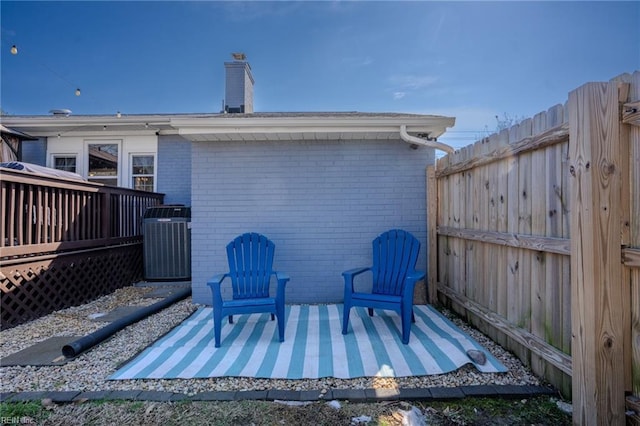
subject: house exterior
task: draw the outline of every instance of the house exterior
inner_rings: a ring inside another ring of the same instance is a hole
[[[435,162],[434,148],[447,149],[435,140],[454,124],[454,118],[429,115],[345,112],[305,113],[253,113],[253,81],[248,64],[242,58],[227,65],[227,99],[222,113],[76,116],[64,113],[47,116],[3,116],[2,125],[35,137],[34,141],[23,141],[21,160],[78,173],[90,181],[164,193],[166,204],[184,204],[192,207],[192,282],[194,303],[211,304],[211,295],[206,283],[213,274],[227,271],[225,245],[238,234],[251,231],[266,234],[276,245],[275,267],[291,276],[286,293],[287,303],[341,302],[343,295],[342,270],[371,264],[371,240],[389,228],[403,228],[413,233],[423,244],[418,263],[421,268],[426,267],[426,166]],[[239,72],[242,76],[229,79],[231,72]]]

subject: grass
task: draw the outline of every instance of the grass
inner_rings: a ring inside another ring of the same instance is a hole
[[[426,424],[433,425],[571,425],[571,417],[558,409],[553,398],[537,397],[528,399],[472,398],[450,401],[411,402],[394,401],[374,403],[356,403],[342,402],[338,410],[323,402],[315,402],[304,405],[288,405],[269,401],[205,402],[188,401],[174,402],[124,401],[93,401],[44,407],[39,403],[0,403],[0,414],[4,424],[16,423],[15,419],[22,419],[24,423],[51,425],[104,425],[125,424],[148,425],[212,425],[216,426],[237,425],[298,425],[302,424],[325,425],[353,425],[360,424],[394,426],[403,424],[403,412],[407,413],[413,405],[424,415]]]
[[[28,419],[46,419],[47,412],[40,402],[19,402],[17,403],[0,403],[0,424],[20,424],[29,423]]]
[[[432,413],[432,424],[479,425],[571,425],[571,417],[559,410],[553,398],[545,397],[511,400],[496,398],[479,398],[448,402],[439,402],[431,404],[425,408],[427,413]],[[438,419],[443,423],[437,423]]]

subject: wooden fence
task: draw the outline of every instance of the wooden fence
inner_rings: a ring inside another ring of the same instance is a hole
[[[589,83],[571,92],[566,105],[557,105],[517,125],[446,156],[427,170],[429,233],[429,300],[445,303],[522,360],[528,367],[573,398],[575,424],[625,424],[625,401],[633,409],[640,394],[640,130],[640,72],[619,76],[608,83]],[[640,419],[639,409],[634,421]]]
[[[9,327],[59,309],[85,302],[142,278],[142,218],[146,207],[162,203],[162,194],[112,187],[80,181],[42,176],[15,170],[3,169],[0,173],[0,209],[3,219],[0,229],[0,286],[2,301],[1,328]]]

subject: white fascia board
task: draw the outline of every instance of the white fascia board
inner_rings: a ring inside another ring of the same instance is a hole
[[[73,115],[60,117],[54,116],[9,116],[1,117],[1,121],[8,127],[15,126],[32,126],[36,127],[63,126],[75,125],[80,126],[84,125],[135,124],[139,124],[152,123],[160,125],[168,125],[171,120],[170,116],[146,115],[127,116],[123,115],[119,117],[112,115],[78,116]]]
[[[246,117],[235,117],[227,115],[209,117],[200,115],[187,116],[171,115],[123,115],[119,117],[112,115],[80,116],[4,116],[1,121],[5,126],[25,132],[35,137],[54,136],[60,133],[78,135],[100,131],[104,125],[110,132],[144,134],[148,133],[189,135],[262,134],[298,135],[321,134],[376,134],[399,135],[400,126],[405,126],[407,132],[414,134],[426,133],[432,138],[437,138],[455,124],[455,118],[429,115],[377,114],[340,116],[340,112],[335,115],[311,116],[295,116]]]
[[[172,127],[178,129],[178,133],[185,136],[203,134],[215,135],[230,134],[251,134],[255,133],[268,134],[279,134],[340,133],[392,133],[399,134],[400,125],[406,126],[408,132],[415,133],[428,133],[432,137],[438,137],[445,132],[448,127],[452,127],[455,122],[454,118],[435,116],[405,117],[393,117],[378,116],[374,117],[249,117],[237,118],[231,117],[201,118],[175,118],[171,120]]]
[[[104,126],[114,129],[118,132],[140,131],[144,132],[147,127],[150,132],[154,133],[159,130],[170,130],[170,120],[169,116],[162,116],[152,115],[144,116],[140,115],[136,116],[124,116],[118,117],[114,115],[103,116],[68,116],[64,117],[50,116],[3,116],[1,120],[4,125],[11,128],[20,129],[28,129],[30,133],[36,136],[54,136],[59,133],[63,133],[68,134],[73,133],[78,134],[93,131]]]

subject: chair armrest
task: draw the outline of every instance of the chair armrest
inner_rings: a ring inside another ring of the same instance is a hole
[[[353,277],[357,275],[365,272],[371,270],[371,267],[361,267],[359,268],[354,268],[343,272],[342,274],[345,278],[349,277]]]
[[[213,306],[221,307],[223,302],[222,299],[221,288],[221,284],[224,279],[230,275],[225,273],[226,274],[218,274],[212,277],[206,284],[211,288],[212,294],[212,298]]]
[[[419,280],[423,279],[426,275],[424,271],[412,271],[406,276],[405,281],[405,285],[403,289],[403,293],[402,295],[403,299],[407,298],[413,301],[414,289],[415,285]]]
[[[274,271],[273,274],[275,275],[278,282],[282,282],[281,281],[286,284],[290,279],[290,278],[287,274],[280,272]]]
[[[212,277],[207,283],[207,285],[213,289],[214,285],[215,286],[219,287],[224,279],[230,275],[226,273],[224,274],[218,274]]]
[[[413,271],[407,275],[406,279],[409,280],[417,282],[418,281],[422,279],[426,276],[426,273],[423,271]]]
[[[353,285],[355,276],[365,272],[371,270],[371,267],[362,267],[360,268],[356,268],[345,271],[342,274],[344,278],[345,288],[345,298],[347,293],[353,293],[354,289]]]
[[[287,283],[290,279],[288,275],[284,273],[273,271],[273,273],[276,277],[277,281],[276,302],[284,305],[285,292],[285,288]]]

